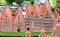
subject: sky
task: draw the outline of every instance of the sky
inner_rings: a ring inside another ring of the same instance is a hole
[[[46,1],[44,0],[39,0],[43,3]]]

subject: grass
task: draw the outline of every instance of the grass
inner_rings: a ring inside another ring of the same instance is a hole
[[[25,36],[25,32],[0,32],[0,36],[20,36],[24,37]],[[41,33],[42,32],[31,32],[31,36],[39,36]],[[45,32],[46,35],[51,35],[53,33],[51,32]]]
[[[51,32],[45,32],[46,35],[51,35],[53,33]]]
[[[40,34],[40,32],[31,32],[31,36],[39,36]]]
[[[0,32],[0,36],[25,36],[25,33],[23,32]]]

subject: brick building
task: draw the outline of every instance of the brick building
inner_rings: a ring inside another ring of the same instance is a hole
[[[13,13],[9,7],[10,6],[6,6],[6,7],[0,15],[1,16],[0,19],[0,31],[3,32],[25,32],[27,34],[24,36],[29,37],[31,37],[31,32],[42,32],[40,31],[47,32],[53,32],[55,28],[57,23],[59,23],[60,25],[60,18],[56,10],[53,12],[50,11],[50,7],[46,4],[46,1],[41,8],[37,3],[33,6],[29,4],[26,6],[26,10],[24,10],[26,11],[26,15],[22,15],[22,14],[24,11],[21,7],[20,6],[16,9],[14,13]],[[45,35],[44,33],[41,33],[41,37],[44,37],[42,35],[46,36]],[[51,36],[50,34],[49,36]],[[58,34],[57,33],[57,35],[58,35]],[[48,37],[48,36],[47,35],[47,37]]]
[[[60,0],[56,0],[57,3],[56,4],[57,7],[56,8],[59,15],[60,15]]]
[[[3,31],[7,32],[10,32],[12,29],[12,23],[13,19],[12,12],[8,6],[6,6],[6,7],[1,15],[1,19],[0,17],[1,21],[0,19],[1,23],[0,21],[1,27],[1,31],[5,32]]]

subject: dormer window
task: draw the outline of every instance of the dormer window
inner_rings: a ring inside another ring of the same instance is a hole
[[[18,20],[20,20],[20,16],[18,16]]]

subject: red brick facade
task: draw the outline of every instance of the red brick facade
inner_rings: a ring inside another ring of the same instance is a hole
[[[45,32],[51,32],[55,30],[53,29],[57,26],[55,25],[60,22],[60,21],[59,17],[60,19],[59,14],[58,16],[56,9],[52,14],[52,12],[48,10],[50,10],[48,6],[47,4],[46,6],[46,1],[42,7],[41,7],[37,4],[36,4],[33,6],[29,5],[31,4],[27,5],[26,10],[26,15],[22,15],[22,13],[25,11],[19,6],[15,11],[13,16],[12,13],[13,13],[9,7],[10,6],[6,6],[6,7],[2,13],[0,19],[0,31],[3,32],[25,32],[26,33],[26,37],[31,37],[30,34],[31,36],[30,32],[41,32],[43,30]],[[42,35],[46,36],[44,34],[43,32],[41,35],[41,37],[44,37]],[[57,23],[57,21],[58,21],[58,22]]]

